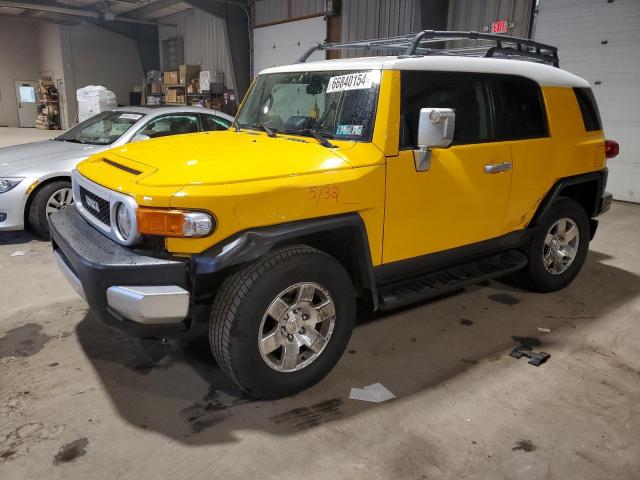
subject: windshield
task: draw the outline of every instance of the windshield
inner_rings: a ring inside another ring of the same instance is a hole
[[[323,71],[267,74],[258,76],[237,117],[237,125],[242,128],[263,130],[265,125],[270,131],[306,135],[310,135],[312,131],[329,138],[362,141],[370,141],[374,122],[380,76],[380,71]]]
[[[100,113],[79,124],[63,134],[56,138],[56,140],[87,144],[100,145],[107,145],[111,144],[117,140],[135,123],[144,116],[143,114],[123,111],[110,111]]]

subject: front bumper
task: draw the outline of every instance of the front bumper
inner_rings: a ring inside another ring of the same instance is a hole
[[[188,330],[190,300],[186,262],[178,260],[157,258],[138,253],[122,246],[100,233],[81,217],[76,208],[66,208],[49,216],[49,223],[55,258],[62,272],[76,290],[87,302],[94,314],[108,325],[138,336],[159,337],[172,336]]]

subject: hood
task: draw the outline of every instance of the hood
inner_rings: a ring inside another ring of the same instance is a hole
[[[136,179],[129,179],[142,186],[159,187],[180,187],[188,185],[211,185],[243,182],[351,168],[352,164],[347,159],[345,152],[354,147],[354,142],[335,142],[339,148],[328,148],[321,145],[313,138],[280,135],[276,138],[270,138],[263,133],[242,131],[224,131],[193,134],[139,142],[111,150],[106,154],[93,157],[79,167],[83,175],[104,180],[106,176],[98,173],[104,168],[104,156],[116,163],[138,164],[147,168],[140,168]],[[379,160],[374,154],[372,159]]]
[[[47,164],[52,164],[59,161],[70,159],[83,159],[108,147],[50,140],[2,148],[0,148],[0,176],[8,176],[20,173],[26,172],[30,169],[38,169]]]

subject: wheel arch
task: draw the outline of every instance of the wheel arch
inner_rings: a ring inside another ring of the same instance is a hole
[[[39,179],[36,184],[28,194],[26,201],[24,205],[23,216],[25,227],[29,224],[29,211],[34,198],[38,191],[47,185],[57,181],[67,181],[71,182],[71,173],[58,173],[56,174],[52,174],[49,176]]]
[[[272,250],[286,245],[303,244],[316,248],[332,256],[343,265],[351,277],[357,293],[364,298],[371,298],[372,308],[377,309],[377,294],[368,239],[364,221],[357,213],[348,214],[303,221],[294,222],[247,230],[236,234],[205,251],[193,256],[192,280],[195,288],[196,297],[205,297],[211,293],[230,269],[255,260]]]
[[[541,202],[528,227],[529,228],[535,228],[557,200],[561,197],[571,198],[579,203],[584,209],[590,219],[599,215],[600,201],[605,189],[607,177],[607,168],[603,170],[579,175],[571,177],[564,178],[556,182]]]

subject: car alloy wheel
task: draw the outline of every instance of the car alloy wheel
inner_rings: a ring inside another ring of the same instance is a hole
[[[265,312],[259,328],[258,343],[261,357],[269,367],[280,372],[291,372],[300,370],[311,364],[322,354],[332,335],[335,325],[336,314],[334,301],[328,291],[317,283],[305,282],[292,285],[277,295]]]
[[[73,194],[71,188],[63,188],[54,192],[49,198],[47,202],[45,212],[47,216],[54,212],[67,207],[73,204]]]
[[[545,238],[542,256],[544,266],[547,271],[554,275],[559,275],[566,271],[572,264],[578,251],[580,237],[578,227],[572,219],[568,218],[561,218],[551,225]]]

